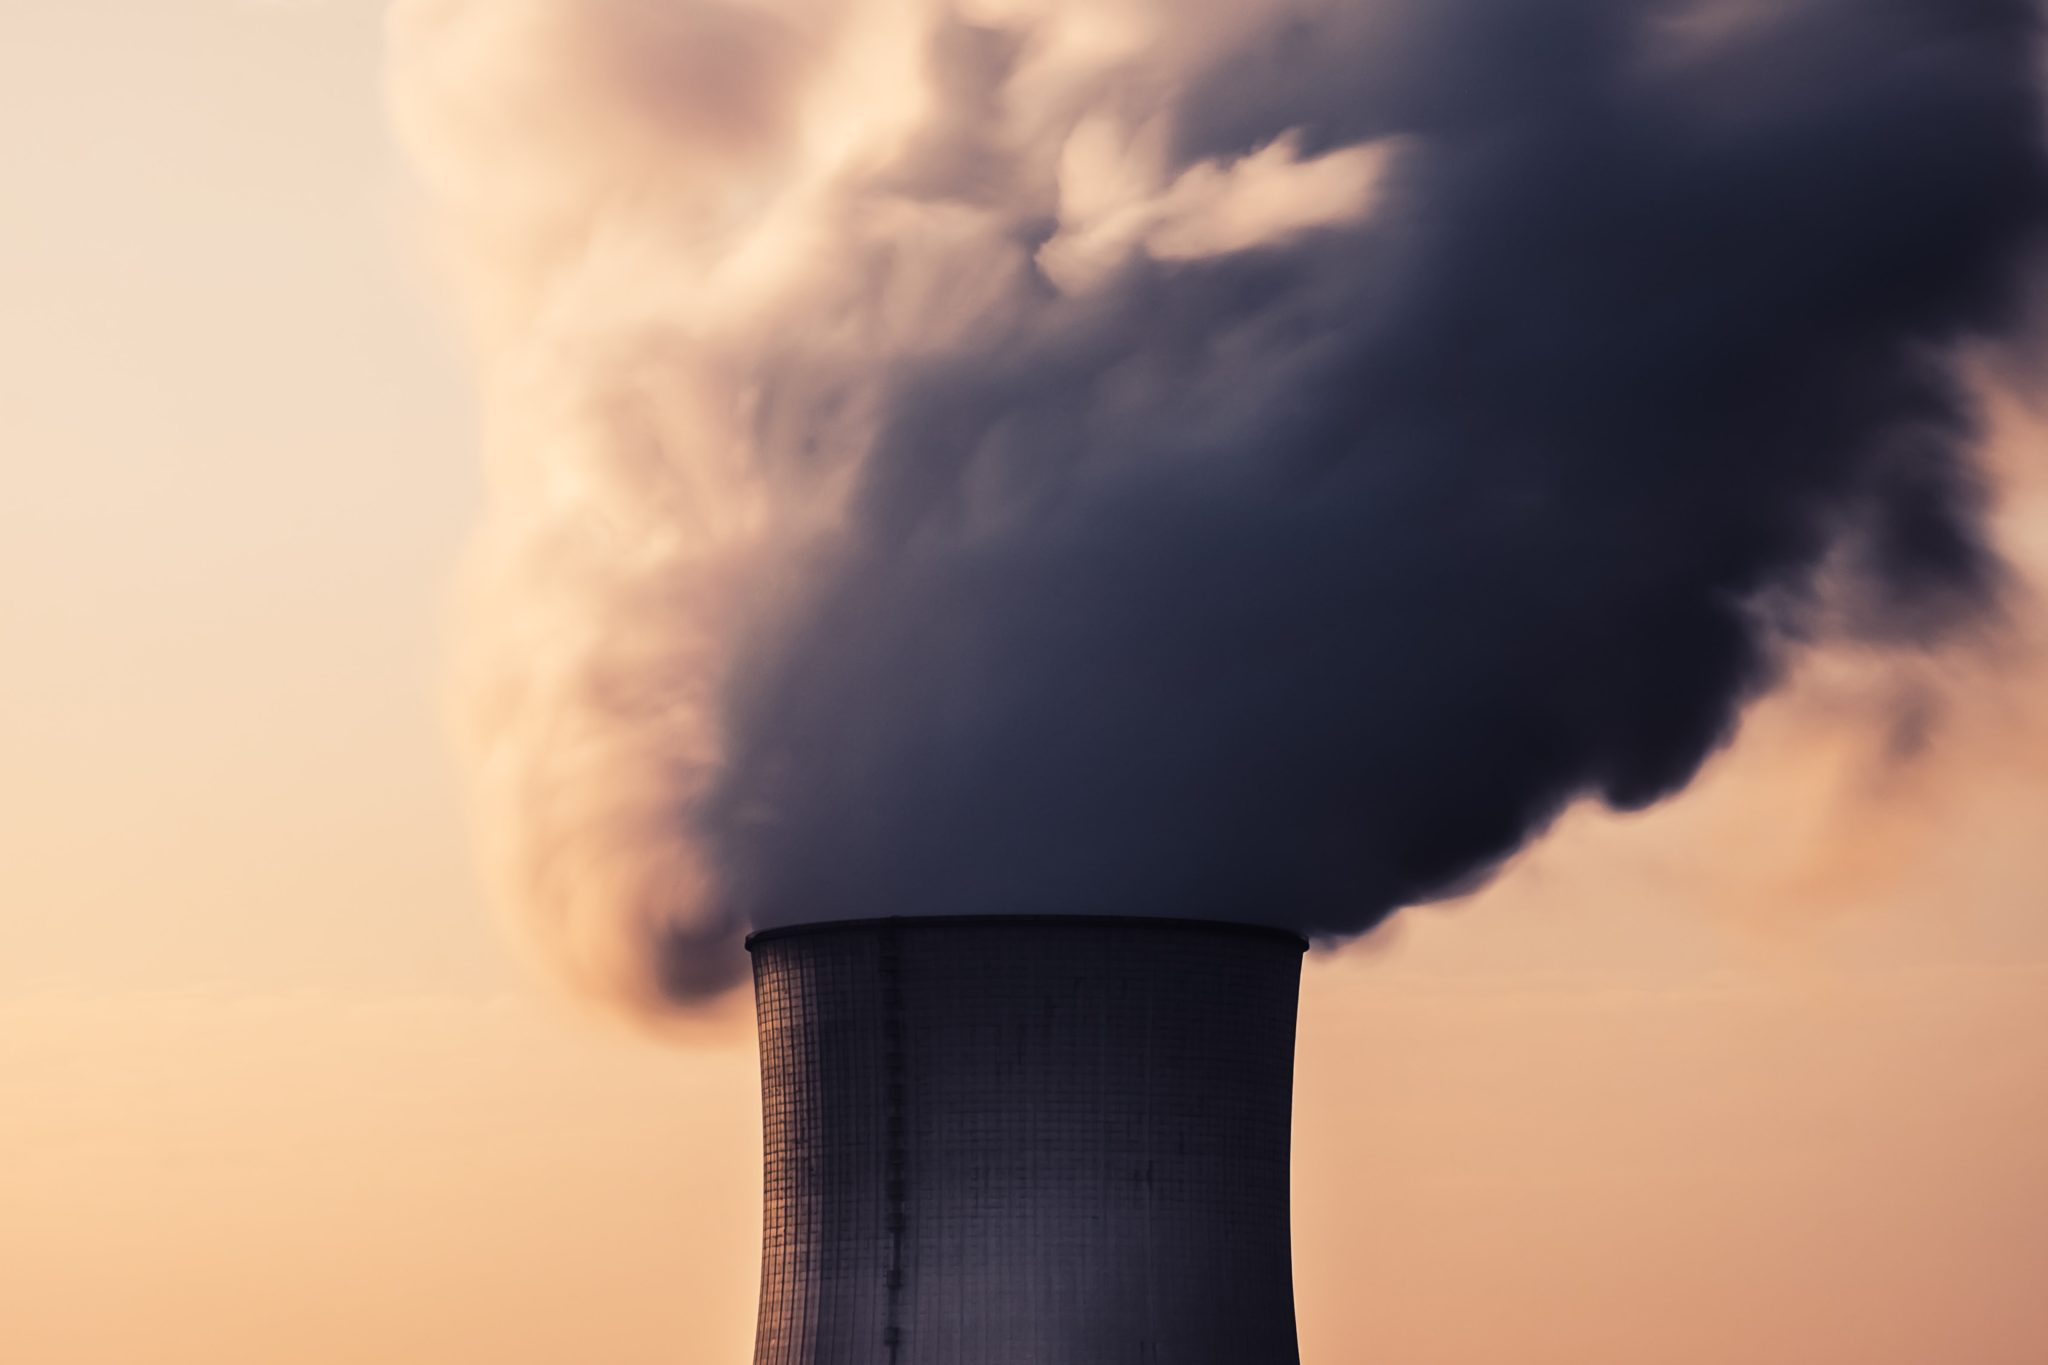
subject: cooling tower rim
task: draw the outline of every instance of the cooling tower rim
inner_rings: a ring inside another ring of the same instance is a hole
[[[880,929],[911,930],[941,930],[983,927],[1066,929],[1109,928],[1233,936],[1282,941],[1305,953],[1310,946],[1307,938],[1293,930],[1257,923],[1189,918],[1071,914],[996,914],[988,915],[903,916],[810,922],[772,927],[750,933],[743,942],[750,953],[760,945],[786,939],[838,932],[870,931]]]

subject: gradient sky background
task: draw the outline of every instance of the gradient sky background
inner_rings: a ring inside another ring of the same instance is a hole
[[[381,108],[379,7],[370,0],[68,0],[0,12],[0,436],[0,1211],[0,1358],[29,1365],[524,1365],[740,1362],[751,1343],[759,1202],[755,1062],[746,1034],[663,1048],[582,1019],[530,978],[476,893],[440,707],[446,587],[478,502],[469,397]],[[1878,764],[1863,691],[1820,680],[1760,716],[1701,792],[1648,819],[1581,818],[1475,905],[1411,916],[1380,943],[1310,965],[1297,1104],[1297,1269],[1305,1357],[1324,1364],[1601,1365],[1608,1362],[2036,1365],[2048,1355],[2048,785],[2048,694],[2023,658],[1994,686],[1951,665],[1955,710],[1935,752],[1907,770]],[[2007,528],[2022,558],[2048,559],[2048,513],[2016,501]],[[2001,440],[2009,464],[2041,446],[2038,425],[2008,412]]]

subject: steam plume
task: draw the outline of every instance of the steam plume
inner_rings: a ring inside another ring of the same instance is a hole
[[[495,496],[478,555],[472,679],[481,798],[506,890],[581,981],[650,1006],[715,992],[735,976],[746,927],[841,916],[1042,911],[1224,916],[1352,936],[1403,906],[1473,887],[1576,799],[1640,808],[1683,788],[1799,643],[1827,637],[1922,646],[1995,618],[2002,588],[1959,353],[2013,335],[2048,209],[2032,0],[1382,0],[842,0],[401,0],[393,16],[398,106],[465,269],[485,378]]]

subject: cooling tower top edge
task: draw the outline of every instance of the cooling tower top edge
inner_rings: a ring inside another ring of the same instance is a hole
[[[973,927],[1114,928],[1237,935],[1286,941],[1305,953],[1309,945],[1304,935],[1281,927],[1241,922],[1183,918],[1065,914],[997,914],[917,917],[907,916],[812,922],[773,927],[748,934],[744,944],[750,953],[760,944],[797,936],[885,928],[905,930],[953,929]]]

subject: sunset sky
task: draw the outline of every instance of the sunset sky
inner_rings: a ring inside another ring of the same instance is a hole
[[[446,714],[451,581],[481,505],[476,407],[454,309],[385,107],[382,7],[370,0],[42,0],[0,13],[0,438],[0,1220],[0,1359],[25,1365],[714,1365],[748,1358],[758,1269],[758,1097],[751,1035],[728,1023],[659,1043],[561,1000],[484,903]],[[2043,613],[2027,602],[2006,646],[1873,681],[1857,660],[1824,660],[1757,714],[1695,792],[1645,817],[1572,812],[1550,841],[1471,901],[1409,914],[1367,943],[1313,957],[1305,980],[1296,1110],[1295,1255],[1304,1359],[1424,1365],[2040,1365],[2048,1337],[2048,688],[2033,645]],[[1997,464],[2012,477],[2002,533],[2022,569],[2048,568],[2039,420],[2001,401]],[[1942,702],[1931,748],[1888,760],[1885,721],[1907,685]]]

